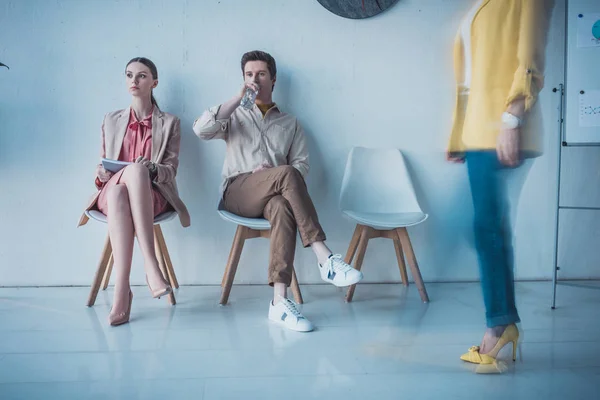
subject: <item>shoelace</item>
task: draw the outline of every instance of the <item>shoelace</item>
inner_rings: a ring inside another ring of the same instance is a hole
[[[339,272],[345,273],[351,270],[352,268],[347,264],[343,261],[340,254],[337,254],[330,257],[330,261],[328,264],[330,265],[334,272],[338,273]]]
[[[290,299],[281,297],[281,301],[289,312],[297,318],[303,318],[303,316],[300,312],[297,307],[297,304],[291,300]]]

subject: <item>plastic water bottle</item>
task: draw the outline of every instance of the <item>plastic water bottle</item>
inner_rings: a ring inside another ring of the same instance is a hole
[[[248,110],[250,110],[253,108],[258,91],[255,91],[250,88],[246,88],[244,95],[241,100],[240,103],[241,106]]]

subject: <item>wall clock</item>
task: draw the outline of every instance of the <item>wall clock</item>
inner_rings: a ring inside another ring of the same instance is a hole
[[[394,5],[399,0],[318,0],[319,3],[329,11],[341,17],[352,19],[362,19],[372,17],[379,14]]]

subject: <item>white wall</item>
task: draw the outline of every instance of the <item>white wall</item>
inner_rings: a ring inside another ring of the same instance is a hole
[[[93,173],[98,157],[102,116],[107,112],[130,104],[123,77],[124,64],[133,56],[147,56],[157,63],[161,80],[155,94],[162,109],[182,118],[181,164],[178,179],[181,195],[192,215],[192,227],[183,230],[174,220],[163,228],[181,284],[219,284],[235,229],[216,215],[215,207],[225,144],[201,141],[192,134],[192,122],[206,108],[230,98],[242,83],[239,62],[242,52],[255,49],[268,50],[278,61],[279,74],[274,98],[283,109],[298,116],[308,134],[311,153],[310,189],[333,250],[344,254],[354,228],[337,210],[337,200],[347,154],[352,146],[397,147],[405,151],[422,206],[432,217],[424,224],[409,230],[426,281],[477,280],[477,261],[471,246],[472,207],[464,166],[451,166],[444,161],[444,149],[450,129],[454,95],[452,44],[460,19],[471,5],[471,0],[402,0],[379,17],[358,21],[343,19],[330,13],[313,0],[161,0],[145,1],[42,0],[19,1],[1,0],[0,5],[0,60],[12,68],[0,72],[0,285],[89,285],[96,267],[107,227],[93,222],[77,230],[76,223],[87,200],[94,190]],[[550,278],[554,239],[558,98],[551,90],[563,80],[564,0],[557,0],[550,36],[546,85],[541,97],[547,142],[546,156],[536,160],[523,189],[516,232],[517,278]],[[392,243],[381,239],[370,244],[363,268],[367,282],[399,281]],[[246,245],[236,282],[266,283],[268,241],[255,240]],[[301,283],[320,282],[311,250],[298,249],[296,266]],[[133,283],[143,282],[141,257],[135,255]]]

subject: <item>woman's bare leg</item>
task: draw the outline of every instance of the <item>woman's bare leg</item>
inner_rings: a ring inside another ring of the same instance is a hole
[[[133,251],[134,233],[134,227],[130,207],[130,201],[127,188],[124,184],[118,184],[110,188],[107,194],[108,210],[108,229],[113,253],[115,278],[114,297],[112,311],[115,315],[126,311],[129,305],[130,275]]]
[[[127,186],[133,224],[144,259],[144,265],[150,286],[154,291],[169,286],[163,277],[159,267],[155,252],[153,223],[154,217],[152,190],[151,182],[148,169],[141,164],[132,164],[126,167],[120,181]]]

